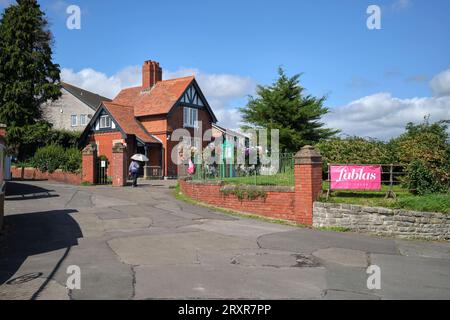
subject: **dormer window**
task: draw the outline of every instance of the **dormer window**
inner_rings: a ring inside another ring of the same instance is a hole
[[[100,129],[102,129],[111,128],[112,124],[111,119],[109,115],[104,115],[100,117]]]

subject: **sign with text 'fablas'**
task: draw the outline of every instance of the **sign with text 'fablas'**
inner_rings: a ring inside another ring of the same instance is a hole
[[[338,190],[381,190],[381,166],[377,165],[330,165],[330,171],[331,189]]]

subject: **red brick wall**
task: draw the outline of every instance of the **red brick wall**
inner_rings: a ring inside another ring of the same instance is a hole
[[[322,188],[322,171],[321,156],[310,146],[305,146],[295,155],[295,165],[294,169],[295,185],[293,191],[284,191],[267,189],[267,197],[264,199],[260,198],[253,200],[240,200],[234,195],[227,196],[220,192],[222,185],[215,183],[201,183],[179,179],[181,190],[184,194],[198,201],[216,206],[244,212],[252,213],[278,219],[290,220],[305,225],[313,226],[313,206],[315,201],[319,198]]]
[[[64,183],[68,184],[77,185],[81,184],[82,178],[81,174],[75,173],[68,173],[58,170],[52,173],[47,173],[49,172],[44,173],[34,168],[24,168],[22,177],[22,168],[12,167],[11,170],[12,174],[12,178],[16,179],[35,180],[47,180],[51,181]]]
[[[219,207],[226,208],[242,212],[250,213],[272,218],[300,222],[295,212],[294,205],[294,199],[295,193],[292,191],[267,191],[267,198],[259,198],[252,200],[245,199],[241,201],[234,195],[225,195],[219,191],[222,186],[215,183],[207,183],[201,184],[183,180],[179,180],[181,190],[185,195],[198,201]]]

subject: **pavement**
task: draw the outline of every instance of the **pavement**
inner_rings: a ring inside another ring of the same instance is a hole
[[[174,181],[155,181],[136,187],[115,188],[107,186],[86,187],[65,185],[46,182],[15,182],[7,184],[5,229],[0,237],[0,299],[192,299],[450,299],[450,243],[410,241],[382,238],[351,233],[337,233],[294,227],[227,215],[210,209],[176,201],[169,187]],[[380,272],[380,289],[369,289],[367,269],[369,265],[378,265]],[[74,280],[70,266],[78,266],[80,273],[80,289],[66,286]]]

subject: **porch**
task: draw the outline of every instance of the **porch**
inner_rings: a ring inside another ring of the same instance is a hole
[[[139,177],[146,180],[158,180],[163,179],[164,175],[164,157],[163,148],[161,144],[143,144],[138,141],[136,151],[136,153],[144,154],[150,160],[146,162],[140,167],[139,172]]]

